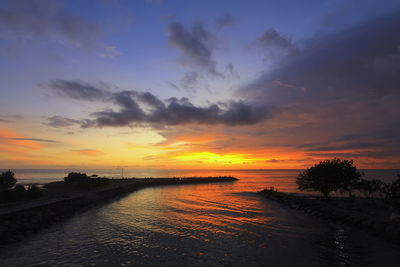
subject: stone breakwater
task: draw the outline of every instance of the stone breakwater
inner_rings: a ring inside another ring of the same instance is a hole
[[[337,224],[362,230],[370,234],[387,240],[400,245],[400,224],[396,223],[390,221],[390,213],[384,211],[389,209],[382,204],[377,204],[371,200],[366,200],[352,201],[340,198],[332,199],[327,201],[321,197],[311,196],[304,196],[279,192],[272,190],[265,189],[259,193],[270,200],[281,203],[286,206],[314,217]],[[369,207],[364,207],[367,202],[370,202]]]
[[[60,200],[56,200],[48,203],[26,208],[22,208],[15,211],[0,214],[0,247],[8,244],[17,242],[22,240],[29,235],[39,230],[66,219],[72,216],[76,213],[126,194],[144,187],[174,185],[210,183],[233,182],[239,179],[232,177],[213,177],[199,178],[155,178],[133,179],[131,183],[125,183],[119,186],[109,186],[106,188],[86,193],[76,197],[67,198]]]

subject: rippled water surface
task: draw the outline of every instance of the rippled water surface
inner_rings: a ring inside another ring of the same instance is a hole
[[[126,266],[130,265],[161,266],[400,266],[400,248],[360,232],[326,223],[285,208],[264,199],[255,193],[267,186],[273,185],[284,191],[292,191],[295,187],[293,181],[297,172],[289,171],[274,171],[266,172],[249,171],[245,172],[230,173],[242,179],[233,183],[167,186],[142,189],[105,205],[89,210],[39,233],[20,243],[0,251],[0,266]]]

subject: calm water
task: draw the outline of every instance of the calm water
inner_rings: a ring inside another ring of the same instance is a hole
[[[260,197],[255,192],[271,185],[278,187],[282,191],[291,191],[295,189],[294,181],[297,171],[245,171],[209,172],[203,171],[195,173],[185,172],[165,174],[161,176],[231,174],[242,179],[234,183],[168,186],[142,189],[110,203],[77,215],[69,220],[51,227],[33,236],[21,244],[15,245],[0,251],[0,266],[126,266],[130,265],[141,266],[325,266],[400,266],[400,253],[398,247],[357,231],[332,225],[279,206]]]
[[[296,190],[295,180],[300,170],[156,170],[138,169],[140,170],[126,169],[123,170],[119,169],[17,169],[13,171],[19,183],[47,183],[62,180],[70,172],[83,172],[89,175],[96,174],[102,177],[116,178],[127,177],[134,177],[138,178],[149,177],[171,177],[194,176],[232,175],[240,179],[245,178],[247,183],[250,182],[249,178],[254,178],[255,182],[252,182],[251,186],[256,186],[261,185],[264,189],[266,181],[269,185],[278,186],[281,191]],[[396,179],[396,174],[400,174],[400,170],[362,170],[366,178],[377,178],[386,181],[390,181]],[[6,171],[6,169],[0,169],[0,171]]]

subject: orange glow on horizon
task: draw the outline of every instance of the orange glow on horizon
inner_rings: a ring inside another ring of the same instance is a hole
[[[176,159],[184,162],[191,163],[195,162],[199,163],[203,163],[213,165],[217,164],[218,165],[236,165],[254,163],[267,160],[263,158],[253,158],[248,155],[244,154],[220,154],[209,152],[203,151],[205,152],[197,152],[180,155],[173,157]]]
[[[27,138],[9,130],[0,128],[0,139],[2,139],[2,142],[6,144],[13,145],[21,147],[23,147],[31,149],[39,149],[43,146],[42,145],[34,141],[30,140]]]

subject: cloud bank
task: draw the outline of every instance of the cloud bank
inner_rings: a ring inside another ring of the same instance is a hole
[[[288,56],[283,56],[267,71],[238,90],[236,95],[249,100],[254,99],[279,109],[274,121],[279,127],[280,136],[292,136],[291,132],[295,131],[296,135],[291,141],[303,143],[302,137],[315,140],[311,147],[301,149],[308,151],[322,151],[329,153],[340,151],[357,151],[361,155],[400,155],[400,110],[398,106],[400,99],[400,35],[398,31],[400,24],[400,16],[398,12],[368,21],[364,21],[356,26],[323,35],[319,34],[308,40],[302,42],[302,46]],[[282,47],[292,47],[286,40],[281,39],[279,34],[271,32],[262,38],[269,44]],[[358,140],[338,140],[342,138],[350,138],[358,135]]]
[[[195,106],[186,98],[170,98],[164,101],[149,92],[126,91],[110,92],[79,81],[59,80],[50,81],[51,88],[60,96],[66,97],[78,100],[97,101],[103,101],[107,103],[111,103],[121,108],[117,111],[110,109],[100,111],[92,113],[93,119],[75,120],[58,116],[50,117],[45,124],[54,127],[61,127],[79,124],[85,128],[89,127],[120,126],[132,126],[135,124],[178,125],[190,123],[236,125],[249,125],[257,123],[266,119],[270,114],[270,110],[261,103],[254,101],[246,101],[242,100],[223,103],[213,104],[203,107]]]

